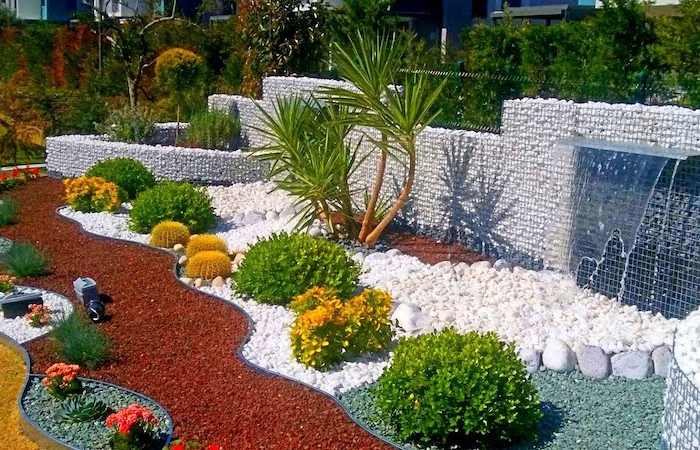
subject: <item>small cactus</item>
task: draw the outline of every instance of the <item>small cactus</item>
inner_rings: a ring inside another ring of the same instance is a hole
[[[191,236],[188,229],[183,223],[172,221],[165,221],[155,225],[151,232],[151,245],[164,248],[172,248],[177,244],[186,245]]]
[[[189,258],[198,253],[204,251],[218,251],[227,254],[227,245],[222,239],[214,235],[208,234],[201,234],[196,236],[191,237],[186,249],[186,256]]]
[[[78,423],[101,420],[108,414],[108,408],[105,403],[101,401],[92,395],[83,393],[83,394],[69,397],[64,403],[59,413],[59,418],[64,421],[72,423]]]
[[[206,250],[197,253],[188,259],[186,267],[186,276],[190,278],[200,278],[210,280],[220,276],[225,279],[231,272],[231,260],[227,254],[219,251]]]

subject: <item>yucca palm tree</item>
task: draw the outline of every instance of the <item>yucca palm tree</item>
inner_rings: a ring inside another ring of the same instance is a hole
[[[336,44],[333,54],[333,58],[341,78],[353,85],[357,89],[339,88],[320,88],[320,98],[327,103],[339,105],[347,109],[348,114],[344,119],[344,123],[375,129],[382,133],[379,140],[370,138],[380,152],[373,190],[367,207],[358,239],[369,246],[373,246],[407,201],[415,179],[417,137],[440,112],[432,112],[432,108],[446,83],[446,79],[435,88],[431,90],[425,74],[414,74],[401,79],[400,71],[408,44],[405,39],[387,35],[368,37],[358,33],[356,38],[350,40],[349,48],[345,49]],[[388,155],[400,160],[407,159],[408,163],[407,178],[396,201],[379,223],[375,225],[375,212],[383,183]]]
[[[267,146],[251,149],[253,158],[271,163],[270,178],[274,179],[278,187],[299,198],[295,206],[303,206],[297,228],[306,228],[319,216],[324,219],[330,232],[337,237],[341,235],[355,239],[358,232],[353,213],[352,198],[355,192],[351,189],[349,180],[357,166],[357,149],[359,142],[354,146],[345,139],[353,126],[342,121],[348,115],[342,106],[331,104],[322,105],[313,100],[307,100],[300,97],[282,97],[273,102],[274,111],[269,113],[260,108],[264,126],[257,129],[271,141]],[[339,230],[335,219],[340,213],[343,229]]]

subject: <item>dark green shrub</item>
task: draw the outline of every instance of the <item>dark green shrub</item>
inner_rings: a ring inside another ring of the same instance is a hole
[[[165,221],[176,221],[186,225],[192,233],[202,233],[212,228],[216,220],[211,203],[211,199],[206,193],[204,189],[195,187],[187,183],[180,184],[173,182],[165,182],[139,194],[133,203],[133,207],[130,213],[131,229],[139,233],[149,233],[156,224]]]
[[[117,158],[96,163],[90,168],[86,174],[89,177],[100,177],[109,182],[115,183],[120,189],[120,197],[122,197],[122,201],[127,201],[134,200],[139,193],[156,186],[156,180],[154,174],[149,170],[139,161],[129,158]]]
[[[355,290],[361,268],[348,257],[343,247],[337,244],[321,238],[314,238],[305,234],[281,234],[272,236],[266,240],[260,241],[250,248],[240,266],[236,275],[237,291],[252,297],[258,302],[282,305],[286,305],[296,296],[304,293],[312,287],[326,287],[336,291],[341,299],[346,299],[352,296]]]
[[[111,341],[100,329],[97,325],[91,323],[83,310],[78,310],[66,317],[59,319],[55,322],[51,337],[59,357],[69,363],[92,369],[110,360]]]
[[[19,212],[19,205],[15,200],[11,199],[4,199],[0,204],[0,226],[4,226],[16,223],[17,221],[17,216]]]
[[[13,276],[18,277],[38,276],[48,273],[50,264],[49,260],[41,251],[31,244],[25,243],[15,243],[2,257],[2,263],[7,273]]]
[[[187,134],[187,141],[190,145],[210,149],[227,149],[230,147],[234,137],[240,133],[240,122],[238,118],[232,115],[217,111],[208,111],[195,114],[191,117]]]
[[[107,118],[97,127],[97,131],[106,135],[110,141],[133,143],[147,143],[152,137],[154,130],[155,119],[151,111],[143,108],[132,108],[127,106],[121,109],[112,110]]]
[[[410,339],[403,339],[395,349],[393,362],[380,378],[376,387],[377,405],[398,431],[400,438],[418,440],[426,443],[445,445],[462,445],[466,448],[485,445],[492,446],[535,438],[537,425],[542,415],[536,389],[531,383],[522,363],[516,354],[513,345],[501,343],[494,332],[481,335],[476,332],[460,335],[452,328],[438,334],[429,334]]]

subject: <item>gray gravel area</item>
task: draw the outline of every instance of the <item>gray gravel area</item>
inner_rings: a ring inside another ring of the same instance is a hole
[[[656,377],[638,381],[613,378],[600,381],[588,380],[578,372],[563,374],[547,371],[534,374],[533,381],[538,388],[543,407],[544,417],[540,425],[540,438],[535,442],[513,447],[508,450],[532,450],[536,449],[561,450],[659,450],[665,379]],[[424,448],[410,443],[397,443],[392,439],[396,432],[381,416],[380,412],[375,408],[372,386],[366,386],[341,395],[340,400],[354,417],[370,429],[387,438],[401,448],[413,450]]]
[[[103,420],[81,423],[71,423],[63,421],[58,417],[62,402],[50,395],[39,377],[33,377],[30,381],[31,385],[29,390],[22,400],[23,406],[28,416],[45,432],[75,447],[87,450],[110,450],[109,439],[113,433],[112,429],[106,427]],[[154,403],[137,396],[130,392],[94,381],[83,382],[84,391],[93,395],[104,402],[113,413],[132,404],[138,404],[150,409],[159,421],[157,428],[163,445],[170,426],[170,423],[164,411]]]

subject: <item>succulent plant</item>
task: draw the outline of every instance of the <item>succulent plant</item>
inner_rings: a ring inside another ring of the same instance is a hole
[[[84,393],[80,395],[74,395],[65,400],[59,414],[59,418],[64,421],[74,423],[78,423],[101,420],[106,416],[109,410],[106,404],[94,396],[89,394]]]
[[[207,234],[200,234],[192,237],[186,247],[186,255],[189,259],[197,253],[204,251],[218,251],[225,254],[228,252],[226,243],[222,239],[215,235]]]
[[[219,276],[226,277],[231,273],[231,260],[227,254],[219,251],[202,251],[197,253],[187,261],[186,272],[187,277],[195,278],[212,279]]]
[[[151,232],[151,245],[164,248],[171,248],[177,244],[186,245],[190,237],[189,231],[185,225],[179,222],[171,221],[165,221],[156,225]]]

